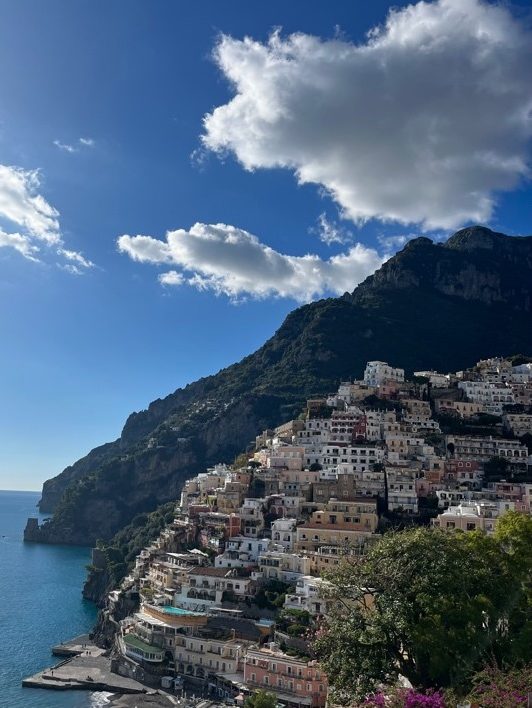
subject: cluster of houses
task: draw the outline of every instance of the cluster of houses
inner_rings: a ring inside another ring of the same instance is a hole
[[[174,520],[152,545],[142,550],[131,573],[109,597],[109,613],[125,594],[140,593],[140,609],[120,621],[117,636],[120,671],[200,688],[222,702],[242,704],[248,694],[260,688],[276,694],[279,704],[293,708],[325,706],[328,682],[313,655],[307,631],[328,612],[326,573],[343,561],[358,562],[385,529],[395,522],[430,524],[449,530],[493,532],[499,516],[510,510],[531,514],[532,486],[530,479],[532,428],[532,365],[497,358],[482,361],[470,370],[448,374],[420,370],[407,382],[404,371],[379,360],[368,363],[361,381],[342,382],[334,395],[309,400],[302,416],[258,435],[243,467],[216,466],[185,482]]]

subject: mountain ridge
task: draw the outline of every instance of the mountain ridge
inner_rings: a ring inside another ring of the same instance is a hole
[[[130,414],[119,439],[96,448],[43,486],[41,511],[55,511],[53,520],[26,536],[31,541],[93,544],[98,537],[109,537],[139,512],[151,511],[156,506],[177,497],[183,480],[219,460],[231,461],[259,431],[297,415],[308,396],[329,393],[341,379],[358,377],[366,360],[387,359],[411,372],[417,368],[458,369],[488,355],[532,354],[532,237],[510,237],[479,226],[460,230],[440,245],[423,236],[412,240],[352,292],[304,305],[291,312],[271,338],[253,354],[211,376],[204,377],[150,404],[146,410]]]

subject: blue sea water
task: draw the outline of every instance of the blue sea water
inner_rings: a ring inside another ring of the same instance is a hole
[[[86,572],[85,567],[90,560],[89,549],[77,547],[23,544],[23,530],[28,516],[37,516],[36,504],[40,493],[0,491],[0,707],[7,708],[85,708],[101,703],[103,698],[83,692],[62,692],[25,688],[21,686],[21,679],[59,661],[51,655],[50,646],[88,631],[95,623],[96,611],[94,605],[82,599],[81,591]]]

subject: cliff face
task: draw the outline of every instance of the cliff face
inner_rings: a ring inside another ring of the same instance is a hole
[[[429,239],[423,237],[410,241],[400,254],[391,259],[355,290],[352,296],[353,302],[363,304],[392,290],[413,290],[459,298],[468,301],[491,305],[501,303],[513,310],[531,312],[532,237],[509,237],[482,227],[475,227],[458,231],[444,244],[435,244]]]
[[[177,497],[183,481],[209,464],[234,458],[262,428],[274,426],[298,413],[308,396],[333,391],[339,380],[360,376],[366,360],[385,359],[408,370],[429,368],[455,370],[489,355],[532,354],[532,237],[509,237],[478,226],[457,232],[446,244],[435,244],[423,237],[413,240],[350,294],[305,305],[292,312],[277,332],[263,347],[237,364],[187,386],[128,418],[119,440],[96,449],[44,485],[41,511],[55,511],[53,519],[36,532],[33,528],[31,540],[92,544],[96,538],[109,538],[137,514]]]

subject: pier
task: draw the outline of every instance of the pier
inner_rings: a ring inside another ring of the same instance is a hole
[[[53,647],[53,655],[66,657],[63,661],[34,675],[23,680],[22,685],[26,687],[54,690],[80,690],[105,691],[114,693],[127,694],[156,693],[133,679],[121,676],[112,672],[110,658],[104,655],[104,650],[91,643],[87,635],[82,635],[70,641]]]

